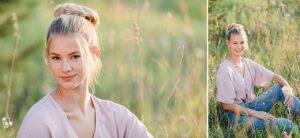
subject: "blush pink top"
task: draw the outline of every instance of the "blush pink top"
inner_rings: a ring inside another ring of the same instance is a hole
[[[49,94],[33,105],[26,115],[23,121],[18,133],[17,138],[78,138],[70,123],[68,120],[66,115],[62,109],[52,97]],[[98,99],[98,98],[92,95],[90,96],[95,107],[96,117],[96,126],[94,134],[94,138],[145,138],[152,137],[145,127],[134,114],[124,107],[118,104],[114,103],[110,101]]]
[[[246,58],[242,58],[242,62],[244,62],[245,68],[244,76],[241,74],[239,72],[235,65],[227,59],[222,62],[219,66],[216,79],[217,95],[217,101],[220,102],[229,104],[234,103],[240,104],[241,102],[246,101],[246,102],[250,101],[255,97],[253,93],[254,93],[254,87],[265,87],[269,85],[273,79],[274,73],[269,70],[258,64],[252,60]]]

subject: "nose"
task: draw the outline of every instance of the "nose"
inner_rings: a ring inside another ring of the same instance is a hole
[[[63,63],[63,71],[66,72],[70,72],[72,69],[71,65],[66,58],[65,60],[64,58]]]
[[[240,48],[243,49],[244,49],[244,44],[240,44]]]
[[[237,44],[237,48],[242,49],[244,48],[244,45],[242,44]]]

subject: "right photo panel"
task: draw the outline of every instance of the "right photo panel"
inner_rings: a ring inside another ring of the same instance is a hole
[[[251,1],[237,0],[208,0],[208,81],[208,109],[209,137],[274,137],[278,138],[287,137],[300,137],[300,74],[300,1],[282,0],[255,0]]]

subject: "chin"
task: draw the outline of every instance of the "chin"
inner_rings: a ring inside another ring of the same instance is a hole
[[[59,82],[59,86],[63,88],[63,89],[70,90],[71,90],[79,86],[79,83],[73,82],[61,82],[63,81]]]
[[[244,54],[236,54],[236,56],[242,56]]]

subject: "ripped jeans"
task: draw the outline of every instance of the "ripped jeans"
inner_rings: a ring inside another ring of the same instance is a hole
[[[260,111],[269,112],[270,110],[276,102],[280,102],[283,103],[285,98],[280,85],[276,84],[260,95],[253,100],[249,102],[243,102],[239,105],[248,108],[258,111]],[[238,125],[240,125],[244,123],[248,123],[250,128],[255,129],[265,129],[266,127],[270,127],[275,126],[279,128],[283,128],[285,132],[289,132],[291,131],[293,126],[299,127],[298,128],[298,132],[300,129],[300,127],[292,122],[291,120],[284,118],[275,118],[274,120],[270,121],[265,121],[261,119],[250,116],[244,115],[240,115],[238,119]],[[300,115],[300,102],[299,100],[295,95],[292,103],[290,111],[299,115]],[[235,118],[235,114],[233,112],[229,112],[228,111],[227,116],[231,125],[234,125]]]

